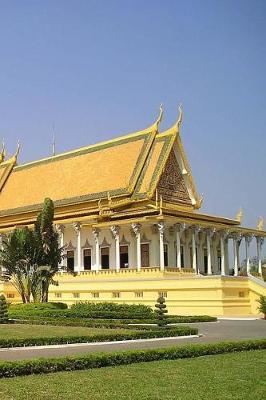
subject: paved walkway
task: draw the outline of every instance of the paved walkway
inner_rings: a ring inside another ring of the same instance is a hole
[[[138,349],[159,348],[174,346],[178,346],[186,344],[203,343],[212,343],[221,341],[234,340],[253,339],[266,338],[266,321],[260,320],[245,321],[233,320],[219,320],[221,321],[210,323],[197,323],[188,325],[197,327],[202,337],[178,339],[178,338],[171,339],[167,338],[162,340],[142,340],[129,342],[119,343],[114,342],[106,344],[84,344],[81,346],[76,345],[56,346],[49,346],[42,348],[24,348],[0,349],[0,360],[17,360],[34,358],[39,357],[55,357],[75,355],[93,352],[107,352]]]

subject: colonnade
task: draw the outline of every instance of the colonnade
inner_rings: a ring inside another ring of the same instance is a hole
[[[181,269],[183,267],[193,269],[196,274],[204,273],[208,275],[217,274],[228,275],[230,266],[234,267],[233,268],[233,276],[239,275],[240,267],[240,245],[243,239],[245,241],[246,269],[248,275],[251,267],[250,260],[250,246],[253,239],[256,239],[259,273],[262,274],[262,246],[264,241],[264,237],[258,234],[251,234],[247,231],[233,228],[229,229],[221,229],[183,223],[169,224],[162,221],[155,223],[150,223],[149,226],[156,235],[152,240],[158,241],[158,265],[149,265],[152,267],[159,266],[161,271],[165,270],[167,267]],[[129,264],[129,268],[133,268],[139,271],[143,268],[142,261],[142,238],[143,226],[139,223],[131,223],[130,228],[135,250],[135,265]],[[120,253],[121,233],[123,226],[115,225],[104,228],[111,232],[113,239],[113,245],[115,249],[115,257],[113,265],[109,266],[119,272],[121,267],[120,262]],[[82,270],[82,255],[81,232],[82,226],[80,222],[74,222],[73,227],[76,234],[75,263],[75,270],[79,271]],[[101,270],[101,246],[99,238],[100,229],[96,228],[92,228],[92,234],[94,241],[92,248],[95,258],[95,271]],[[174,265],[165,265],[165,254],[166,230],[168,235],[174,235],[173,250],[175,254],[175,261]],[[64,233],[64,225],[56,225],[59,234],[61,247],[65,246]],[[229,258],[228,243],[230,239],[233,243],[233,263],[230,265]],[[184,262],[184,248],[187,252],[186,262]]]

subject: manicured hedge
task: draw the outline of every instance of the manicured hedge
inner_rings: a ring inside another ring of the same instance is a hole
[[[192,328],[185,326],[178,327],[155,329],[151,329],[132,332],[114,333],[113,332],[102,334],[98,334],[78,336],[66,336],[62,337],[60,336],[38,338],[34,337],[30,338],[20,338],[0,339],[0,348],[18,347],[31,346],[50,345],[72,343],[89,343],[107,341],[117,341],[152,338],[171,337],[183,336],[188,335],[195,335],[199,332],[196,328]]]
[[[15,304],[10,305],[9,310],[10,312],[27,313],[32,313],[41,311],[46,310],[61,310],[66,309],[68,308],[67,304],[60,302],[43,302],[41,303],[25,303]]]
[[[155,325],[157,320],[151,319],[136,320],[113,319],[114,320],[106,319],[97,319],[75,318],[56,317],[30,316],[19,316],[19,318],[15,315],[11,316],[19,323],[28,324],[35,324],[44,325],[48,324],[52,325],[71,326],[94,327],[117,328],[132,329],[132,324],[154,324],[152,325],[134,325],[134,329],[147,329]],[[206,322],[213,322],[217,321],[217,317],[201,316],[194,316],[190,317],[182,316],[171,317],[171,316],[167,318],[168,324],[175,323],[183,323]]]
[[[145,305],[135,304],[121,304],[106,302],[99,303],[87,302],[79,302],[72,305],[70,311],[71,316],[90,318],[110,318],[129,319],[133,319],[152,318],[154,313],[151,307]]]
[[[52,303],[44,303],[38,304],[30,303],[29,305],[11,306],[10,309],[10,315],[14,317],[25,316],[43,316],[50,317],[81,318],[98,318],[111,319],[115,318],[122,319],[138,319],[153,318],[154,314],[151,307],[144,305],[136,305],[109,303],[107,302],[103,303],[79,302],[79,303],[72,305],[70,309],[63,309],[63,307],[58,307],[46,306]],[[56,303],[60,305],[65,303]]]
[[[37,359],[21,361],[8,361],[0,362],[0,378],[34,374],[49,373],[64,371],[68,371],[81,370],[111,366],[124,365],[141,362],[147,362],[163,360],[172,360],[185,358],[189,358],[226,353],[266,349],[266,338],[259,340],[251,340],[236,342],[226,342],[211,344],[178,346],[170,348],[160,349],[138,350],[113,353],[99,353],[94,354],[90,353],[85,355],[59,358],[44,359]]]

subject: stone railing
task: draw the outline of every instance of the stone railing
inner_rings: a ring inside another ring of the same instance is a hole
[[[118,276],[138,274],[164,273],[171,273],[180,275],[193,274],[196,272],[191,268],[183,268],[179,269],[176,267],[166,267],[162,272],[159,266],[153,266],[151,267],[141,267],[141,270],[139,271],[135,268],[121,268],[118,272],[114,269],[102,269],[98,271],[92,270],[81,271],[74,273],[80,276]],[[57,274],[60,276],[75,276],[68,273],[70,272],[62,271]]]

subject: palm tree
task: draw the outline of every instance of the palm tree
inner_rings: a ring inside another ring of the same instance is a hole
[[[31,296],[35,302],[41,301],[46,302],[48,301],[49,284],[57,284],[54,278],[62,258],[64,249],[59,247],[58,240],[58,235],[53,226],[54,210],[53,202],[49,199],[45,199],[42,211],[39,214],[33,231],[26,227],[14,229],[3,241],[3,248],[0,252],[0,263],[2,266],[2,273],[0,279],[11,282],[20,294],[21,298],[24,303],[30,302]]]
[[[34,285],[37,285],[36,276],[36,272],[37,266],[34,262],[34,255],[35,251],[34,244],[34,237],[32,232],[26,227],[14,229],[3,241],[3,247],[0,251],[0,260],[2,267],[1,279],[5,281],[10,281],[18,291],[24,303],[29,302]]]

